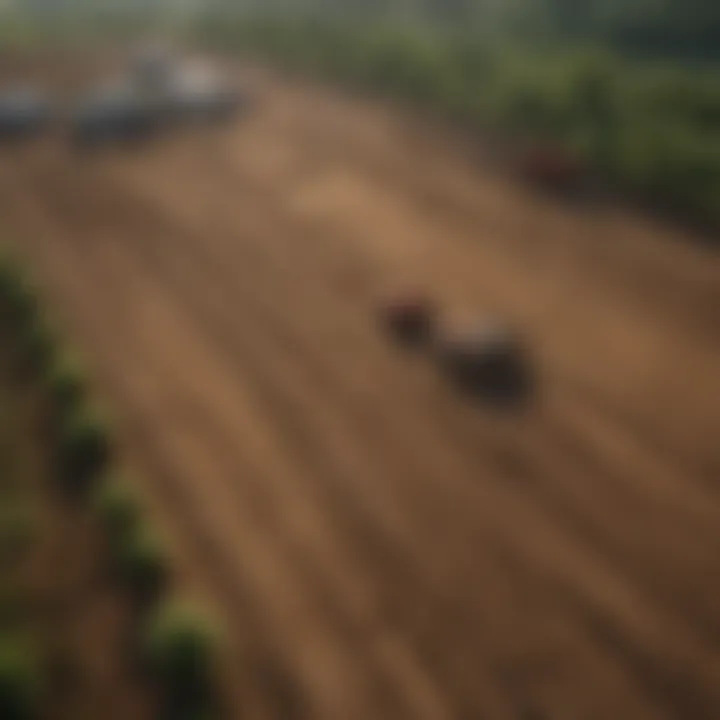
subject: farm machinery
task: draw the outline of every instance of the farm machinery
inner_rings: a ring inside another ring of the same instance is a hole
[[[91,147],[111,142],[130,141],[138,141],[149,137],[159,129],[160,119],[154,107],[131,88],[118,86],[102,88],[91,93],[81,102],[72,119],[72,139],[78,147]]]
[[[0,140],[16,140],[36,135],[48,126],[51,120],[50,103],[41,91],[33,87],[19,86],[0,91]]]
[[[588,169],[580,157],[569,149],[559,144],[538,142],[529,144],[520,144],[513,153],[513,166],[519,178],[540,190],[567,197],[580,195],[587,188],[588,178]]]
[[[189,124],[208,123],[231,119],[245,103],[242,95],[214,70],[208,66],[179,61],[162,52],[143,53],[132,62],[125,78],[114,87],[95,89],[81,102],[72,120],[73,136],[77,144],[83,146],[146,139],[162,131]]]
[[[490,317],[468,322],[449,321],[439,315],[437,306],[430,295],[416,288],[400,288],[382,298],[379,307],[380,322],[390,334],[405,346],[427,349],[440,370],[453,384],[467,395],[506,405],[519,403],[527,399],[533,390],[533,374],[531,356],[526,340],[515,328],[499,319]]]

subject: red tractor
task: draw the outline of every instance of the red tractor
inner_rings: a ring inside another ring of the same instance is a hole
[[[422,291],[414,288],[402,288],[394,291],[385,296],[381,301],[379,311],[381,320],[391,334],[404,344],[413,345],[420,345],[428,341],[432,333],[436,315],[436,307],[434,301]]]
[[[525,147],[518,152],[515,162],[517,174],[525,181],[541,189],[565,195],[571,195],[580,192],[584,186],[587,178],[587,168],[581,158],[574,152],[560,145],[549,143],[534,143]]]

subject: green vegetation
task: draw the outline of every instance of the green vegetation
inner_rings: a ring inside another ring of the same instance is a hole
[[[84,497],[94,482],[101,478],[108,466],[111,452],[109,436],[103,424],[88,409],[83,408],[62,419],[58,435],[58,473],[64,489],[74,496]]]
[[[493,41],[476,33],[404,24],[331,21],[325,19],[271,16],[224,18],[207,14],[195,31],[216,46],[267,56],[291,69],[299,69],[389,95],[444,113],[487,135],[506,140],[527,140],[579,156],[603,181],[639,199],[684,214],[711,225],[720,225],[720,70],[712,66],[683,66],[677,63],[631,60],[597,46],[571,47],[567,42],[552,50],[545,46]]]
[[[126,483],[116,478],[108,478],[100,485],[93,498],[93,509],[103,526],[111,548],[118,548],[130,534],[134,532],[141,522],[141,511],[138,501]]]
[[[34,720],[40,716],[44,683],[44,671],[38,655],[38,646],[30,626],[30,594],[23,578],[23,573],[37,538],[36,518],[27,485],[18,477],[17,448],[13,436],[17,422],[14,404],[4,395],[0,418],[0,718],[11,720]],[[27,326],[34,324],[37,314],[37,303],[28,283],[15,262],[3,255],[0,259],[0,341],[4,352],[0,362],[0,371],[5,379],[14,372],[13,366],[15,343],[6,341],[17,336],[22,346]]]
[[[27,332],[32,326],[37,318],[38,310],[35,290],[32,285],[22,271],[16,260],[8,255],[3,255],[0,259],[0,302],[2,302],[2,315],[3,323],[13,332],[21,334]]]
[[[171,601],[159,607],[151,618],[146,632],[145,647],[149,667],[162,684],[168,708],[176,718],[181,711],[183,717],[194,717],[198,711],[211,705],[211,673],[217,649],[216,636],[206,618],[188,606]]]
[[[160,597],[166,586],[169,574],[168,565],[162,545],[151,529],[145,526],[138,525],[124,538],[122,544],[118,548],[118,554],[117,559],[121,576],[132,592],[135,599],[143,606],[153,603]]]
[[[36,375],[48,372],[55,359],[55,352],[57,348],[57,340],[47,322],[40,318],[30,326],[27,332],[23,361],[28,371]]]
[[[203,4],[209,14],[227,14],[229,6],[236,15],[244,16],[261,14],[275,18],[309,17],[347,23],[412,24],[452,31],[463,29],[479,39],[495,38],[516,40],[524,45],[566,43],[600,44],[634,56],[706,59],[720,59],[720,6],[713,0],[686,0],[682,3],[663,0],[334,0],[249,0],[230,6],[221,0],[208,0]],[[166,16],[181,4],[183,0],[157,0],[147,4],[165,10]]]
[[[108,541],[110,552],[116,565],[121,579],[131,591],[135,600],[143,607],[150,605],[158,600],[166,588],[169,575],[169,564],[165,556],[164,549],[153,530],[143,522],[140,506],[128,485],[117,479],[109,479],[100,486],[93,499],[94,508],[103,525]]]
[[[92,511],[106,534],[109,554],[117,579],[132,600],[137,622],[134,643],[146,646],[148,662],[167,700],[170,716],[177,719],[205,715],[213,706],[212,676],[214,660],[214,639],[202,617],[181,607],[169,589],[170,567],[163,548],[128,484],[117,478],[113,465],[111,434],[92,409],[83,372],[79,364],[61,349],[43,313],[36,291],[16,260],[5,254],[0,255],[0,339],[4,353],[0,357],[5,384],[19,383],[12,393],[18,410],[31,395],[47,413],[50,427],[43,427],[36,441],[50,443],[48,478],[74,500],[90,501],[74,509]],[[9,572],[20,565],[36,536],[35,519],[27,503],[31,489],[10,460],[19,459],[11,436],[15,422],[5,407],[0,406],[0,457],[0,563],[3,569],[0,579],[0,717],[4,720],[33,720],[40,717],[45,673],[39,661],[24,586]],[[16,362],[30,365],[31,373],[14,373]]]
[[[61,356],[48,371],[47,384],[51,400],[58,415],[66,417],[80,408],[85,400],[85,386],[83,376],[78,363],[67,356]]]
[[[34,540],[35,534],[34,519],[31,512],[23,503],[4,497],[0,510],[0,567],[5,568],[6,571],[14,565],[19,559],[23,558]]]
[[[14,638],[0,637],[0,716],[5,720],[33,720],[40,717],[40,712],[42,685],[40,666],[33,647]]]
[[[519,139],[579,157],[604,183],[630,197],[715,229],[720,225],[720,4],[715,0],[687,0],[684,4],[651,0],[362,0],[246,0],[241,5],[212,0],[191,11],[182,0],[151,0],[145,3],[102,0],[90,4],[76,0],[34,0],[23,3],[10,2],[0,17],[0,45],[88,43],[110,38],[121,42],[155,28],[165,36],[176,34],[228,50],[259,54],[295,70],[304,70],[377,92],[384,92],[432,109],[483,133],[513,142]]]

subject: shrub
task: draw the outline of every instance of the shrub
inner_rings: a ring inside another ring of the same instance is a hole
[[[93,483],[100,477],[107,466],[111,453],[110,441],[106,429],[99,419],[86,409],[79,408],[62,419],[58,440],[58,471],[63,489],[73,496],[85,495]]]
[[[149,623],[145,640],[145,649],[150,670],[161,684],[165,701],[170,712],[180,707],[187,713],[206,708],[211,704],[212,690],[212,673],[216,649],[216,637],[206,620],[195,611],[176,602],[171,601],[158,608]]]
[[[33,597],[31,592],[26,586],[16,582],[5,573],[0,580],[0,637],[15,630],[28,617],[28,609],[32,606]]]
[[[14,503],[1,507],[0,512],[0,566],[7,569],[25,553],[34,539],[35,529],[33,516],[26,508]]]
[[[45,373],[52,366],[57,348],[57,342],[54,334],[50,327],[44,319],[38,318],[27,331],[24,343],[23,359],[27,365],[27,369],[34,373]]]
[[[112,548],[116,548],[136,529],[140,522],[140,509],[137,502],[128,486],[118,479],[110,479],[101,484],[93,498],[93,507],[102,523]]]
[[[0,301],[6,303],[19,283],[20,272],[16,262],[10,256],[5,250],[0,253]]]
[[[13,331],[18,332],[26,330],[35,320],[39,311],[36,289],[19,269],[11,266],[2,289],[2,293],[6,319]]]
[[[7,640],[0,643],[0,716],[5,720],[32,720],[39,717],[41,686],[38,662],[31,648],[23,643]]]
[[[144,524],[135,524],[121,540],[115,549],[117,562],[121,577],[127,584],[137,602],[143,607],[156,601],[160,596],[166,584],[169,575],[168,566],[162,545],[154,534]]]
[[[102,523],[106,533],[111,554],[122,579],[126,582],[137,600],[143,605],[156,600],[164,587],[168,574],[168,570],[162,546],[158,539],[142,521],[140,508],[130,488],[120,480],[112,479],[103,483],[93,497],[93,506]]]
[[[53,411],[59,420],[77,412],[85,398],[85,385],[81,370],[76,362],[68,356],[64,356],[57,361],[50,371],[48,379],[48,387]]]

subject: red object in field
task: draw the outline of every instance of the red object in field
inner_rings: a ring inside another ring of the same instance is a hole
[[[550,145],[535,145],[522,150],[518,160],[518,170],[523,178],[541,187],[558,191],[572,191],[579,188],[585,176],[585,166],[577,155],[563,147]]]
[[[427,340],[432,332],[435,316],[435,304],[425,293],[412,289],[395,292],[384,298],[381,303],[380,310],[381,319],[388,329],[399,339],[407,342],[418,343]]]

